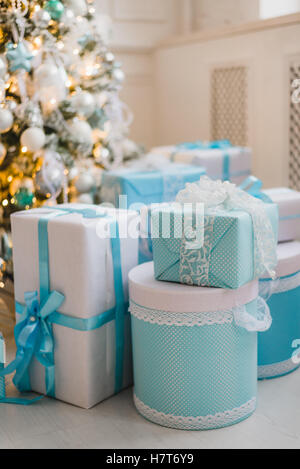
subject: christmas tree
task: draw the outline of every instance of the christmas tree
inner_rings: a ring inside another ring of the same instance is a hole
[[[97,202],[102,169],[120,165],[125,159],[136,156],[140,148],[128,139],[128,132],[132,117],[119,98],[119,93],[124,77],[122,69],[104,42],[93,0],[16,0],[0,1],[0,149],[1,219],[2,223],[1,246],[2,256],[0,268],[6,265],[12,255],[8,232],[9,228],[9,215],[14,211],[51,203],[73,201],[88,203]]]

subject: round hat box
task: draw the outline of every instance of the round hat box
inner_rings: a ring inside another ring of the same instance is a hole
[[[257,329],[262,330],[270,326],[268,312],[257,316],[258,292],[258,282],[254,281],[236,290],[228,290],[184,285],[157,281],[154,277],[153,263],[147,263],[134,268],[129,274],[130,296],[130,308],[132,324],[134,374],[134,401],[138,412],[151,421],[164,426],[180,429],[195,430],[204,430],[228,426],[244,420],[252,414],[256,407],[257,383]]]
[[[300,365],[300,272],[300,243],[295,241],[279,244],[277,250],[278,259],[277,274],[277,279],[274,281],[268,278],[264,278],[260,280],[260,295],[265,298],[269,306],[272,318],[272,324],[270,329],[263,334],[259,334],[258,341],[258,375],[259,379],[268,379],[282,376],[296,370]]]

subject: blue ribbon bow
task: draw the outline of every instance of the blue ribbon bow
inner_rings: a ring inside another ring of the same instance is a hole
[[[193,150],[202,149],[200,150],[209,149],[225,149],[232,148],[232,143],[228,140],[222,140],[210,142],[203,142],[199,140],[200,141],[189,142],[185,142],[177,145],[176,148],[180,150]]]
[[[54,391],[53,387],[54,383],[52,376],[54,373],[54,340],[51,326],[48,322],[48,317],[60,307],[64,300],[64,295],[56,291],[52,291],[41,308],[38,299],[38,291],[34,292],[25,292],[25,319],[17,324],[15,328],[15,339],[17,347],[16,359],[5,369],[5,374],[9,374],[16,371],[13,382],[19,391],[30,391],[29,365],[34,357],[45,367],[46,373],[46,394],[50,396],[54,396]]]
[[[39,259],[40,303],[38,299],[38,291],[24,293],[25,305],[16,302],[16,311],[22,315],[22,320],[15,326],[15,339],[17,347],[16,358],[0,374],[0,378],[15,372],[13,381],[19,392],[25,392],[31,390],[29,367],[35,357],[45,369],[46,396],[55,397],[55,374],[54,351],[55,346],[52,328],[52,322],[75,330],[88,331],[97,329],[110,321],[115,320],[116,326],[116,355],[115,392],[119,392],[122,388],[123,378],[124,342],[124,325],[126,310],[123,288],[121,258],[118,223],[104,211],[100,213],[93,208],[78,209],[62,207],[55,207],[56,212],[52,212],[44,218],[40,218],[38,225]],[[101,313],[94,317],[86,319],[77,318],[57,312],[65,299],[64,295],[56,291],[50,292],[49,252],[48,239],[48,220],[59,215],[74,214],[80,214],[83,218],[105,218],[109,219],[110,224],[116,306],[110,310]],[[0,402],[12,403],[26,405],[33,403],[43,397],[30,400],[26,399],[0,399]]]
[[[249,177],[245,179],[239,187],[241,189],[245,191],[256,198],[260,199],[261,200],[266,203],[272,203],[272,201],[269,196],[262,192],[262,189],[263,185],[262,181],[254,176],[249,176]]]
[[[199,141],[191,142],[187,142],[176,145],[176,150],[171,157],[174,161],[174,157],[178,151],[183,150],[191,151],[192,150],[218,149],[224,150],[223,161],[223,175],[222,177],[223,181],[230,180],[230,155],[225,151],[232,147],[232,143],[228,140],[218,140],[220,141],[206,142]]]

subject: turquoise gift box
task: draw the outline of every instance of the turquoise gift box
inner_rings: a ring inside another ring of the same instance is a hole
[[[258,298],[258,282],[254,281],[236,290],[187,286],[158,281],[154,279],[153,263],[146,263],[131,270],[129,274],[130,306],[133,348],[134,378],[134,403],[139,413],[150,421],[168,427],[189,430],[205,430],[223,427],[237,423],[251,415],[256,407],[257,385],[257,331],[267,330],[271,323],[268,308],[261,308],[261,302]],[[258,320],[258,306],[260,306],[260,312]]]
[[[163,204],[152,210],[151,216],[153,253],[155,277],[158,280],[206,286],[234,289],[238,288],[256,278],[254,266],[254,233],[252,217],[246,211],[238,210],[220,210],[210,215],[205,215],[204,222],[204,245],[198,249],[183,249],[183,237],[176,235],[179,219],[179,226],[184,224],[185,216],[190,216],[194,213],[183,212],[179,204]],[[266,216],[271,223],[274,248],[277,241],[278,225],[278,210],[277,205],[270,203],[264,205]],[[162,226],[164,217],[170,218],[170,236],[164,236]],[[274,260],[273,270],[276,266],[276,258]]]
[[[0,371],[4,368],[5,360],[5,344],[4,339],[0,331]],[[4,377],[0,377],[0,400],[5,398],[5,379]]]
[[[274,281],[268,277],[260,279],[260,294],[267,301],[272,317],[272,324],[270,329],[266,333],[258,335],[258,375],[259,379],[267,379],[274,378],[285,375],[294,371],[300,366],[300,242],[287,242],[278,245],[278,265],[276,271],[277,277]]]
[[[127,209],[133,204],[143,204],[148,205],[152,203],[160,203],[175,200],[177,193],[185,187],[186,183],[198,181],[206,172],[204,168],[190,165],[185,165],[172,163],[167,164],[162,162],[161,168],[152,170],[140,170],[132,168],[124,168],[117,170],[103,172],[101,191],[101,201],[107,203],[113,204],[116,208],[120,207],[119,195],[127,195]]]

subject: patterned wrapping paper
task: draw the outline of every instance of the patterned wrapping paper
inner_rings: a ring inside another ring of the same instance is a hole
[[[125,168],[117,170],[104,172],[102,182],[101,196],[102,202],[112,203],[115,207],[119,208],[119,195],[127,195],[127,208],[134,204],[143,204],[148,205],[152,203],[160,203],[174,200],[178,192],[189,182],[196,182],[206,173],[204,168],[190,165],[173,164],[169,164],[164,167],[163,163],[160,169],[144,170],[140,170]]]
[[[174,220],[181,217],[183,223],[183,213],[175,209],[170,215],[171,228],[169,239],[162,236],[161,226],[162,214],[170,209],[162,206],[152,211],[152,234],[154,225],[159,228],[158,237],[152,237],[155,278],[159,280],[198,285],[235,289],[249,282],[255,278],[254,267],[254,244],[253,225],[251,217],[247,212],[235,210],[229,211],[220,211],[211,215],[207,214],[205,218],[204,237],[204,246],[199,249],[184,250],[181,236],[177,238],[174,229]],[[277,239],[278,221],[278,210],[276,204],[265,204],[265,211],[271,223],[275,239]]]

